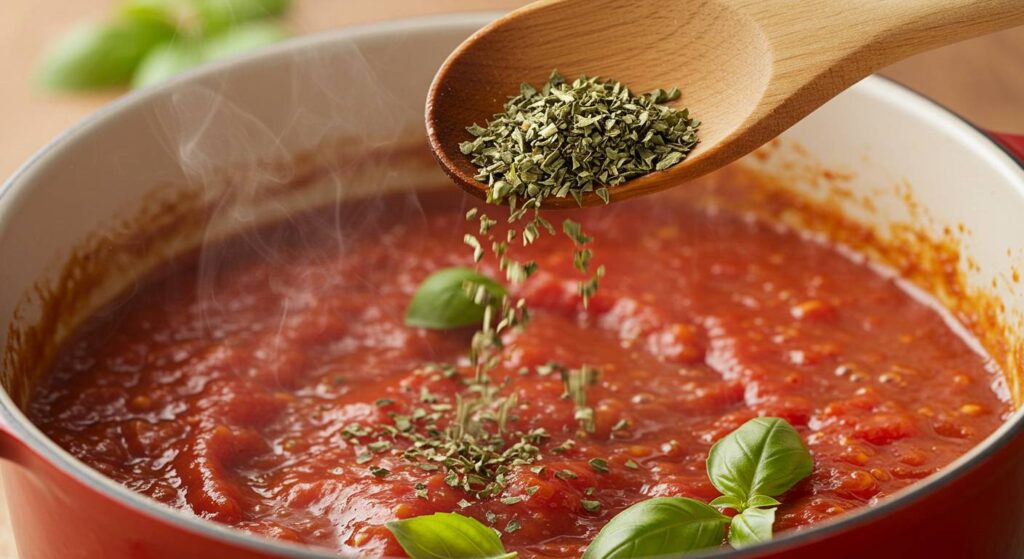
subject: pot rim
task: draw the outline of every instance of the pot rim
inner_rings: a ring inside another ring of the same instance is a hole
[[[158,86],[126,94],[81,120],[54,138],[17,169],[0,187],[0,221],[13,198],[28,193],[17,187],[49,157],[77,138],[123,111],[147,102],[153,97],[194,78],[213,75],[231,68],[259,64],[263,58],[286,56],[294,50],[382,35],[400,35],[406,32],[479,27],[498,16],[502,12],[470,12],[419,17],[364,24],[310,35],[256,51],[232,60],[211,64],[174,78]],[[252,534],[209,521],[144,496],[102,475],[74,457],[43,434],[18,408],[5,390],[0,390],[0,431],[5,426],[18,441],[67,476],[135,512],[222,543],[248,550],[306,559],[336,559],[344,556],[330,551]],[[941,470],[889,496],[876,505],[862,508],[816,524],[806,529],[781,535],[772,541],[741,550],[721,549],[690,556],[744,558],[784,550],[879,520],[922,498],[939,490],[981,463],[1024,431],[1024,410],[1023,406],[980,443]],[[886,96],[887,101],[916,112],[936,125],[957,128],[963,146],[973,146],[991,155],[990,165],[1002,165],[1009,175],[1017,174],[1016,190],[1024,198],[1024,162],[984,131],[927,96],[885,77],[871,75],[862,82]]]

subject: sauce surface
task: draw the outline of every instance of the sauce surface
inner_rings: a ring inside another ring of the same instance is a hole
[[[49,436],[85,463],[138,492],[196,515],[256,533],[367,555],[403,555],[383,523],[444,510],[468,514],[501,530],[505,547],[527,557],[577,557],[608,519],[632,503],[654,496],[687,496],[707,502],[718,495],[706,476],[704,462],[712,443],[758,414],[784,418],[800,431],[815,459],[814,473],[781,498],[776,530],[797,529],[868,504],[936,471],[989,435],[1010,411],[1000,374],[928,301],[909,293],[895,280],[835,249],[774,227],[725,213],[710,213],[665,196],[648,197],[592,212],[571,214],[594,238],[594,264],[605,264],[608,273],[586,311],[580,303],[568,240],[547,238],[516,254],[538,260],[542,270],[519,289],[533,315],[525,330],[507,335],[503,361],[490,375],[503,392],[519,396],[510,421],[516,430],[546,429],[538,462],[513,468],[500,495],[481,499],[446,484],[444,471],[425,471],[401,457],[403,440],[365,460],[368,441],[352,434],[453,403],[465,384],[432,364],[451,363],[464,375],[472,329],[442,332],[405,327],[404,310],[420,281],[442,267],[469,264],[462,201],[448,198],[392,197],[301,217],[281,226],[251,232],[176,263],[101,312],[64,348],[29,402],[29,415]],[[582,437],[560,375],[550,373],[551,362],[565,367],[594,366],[601,372],[586,395],[595,412],[596,430]],[[610,471],[601,474],[587,463],[594,458],[607,460]],[[581,501],[599,501],[599,510],[587,511]],[[556,453],[572,437],[576,445]],[[500,277],[486,261],[482,270]]]

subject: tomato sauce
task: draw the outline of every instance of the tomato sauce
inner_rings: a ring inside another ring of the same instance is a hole
[[[799,429],[814,457],[814,473],[782,497],[776,530],[798,529],[872,503],[940,469],[990,434],[1011,411],[1000,372],[931,302],[858,258],[789,231],[726,213],[709,212],[662,195],[572,215],[594,239],[594,264],[604,264],[608,272],[587,310],[580,304],[569,239],[546,237],[516,256],[536,259],[542,269],[518,289],[533,313],[526,329],[506,335],[503,359],[490,375],[502,392],[519,396],[510,421],[516,430],[546,429],[538,462],[512,468],[501,494],[481,499],[445,482],[445,471],[426,471],[401,457],[402,441],[366,460],[367,437],[352,436],[352,426],[386,426],[427,406],[451,404],[465,388],[460,375],[441,374],[434,363],[449,363],[465,376],[471,330],[431,331],[404,326],[404,310],[420,281],[441,267],[471,264],[463,242],[465,201],[449,195],[417,199],[401,196],[345,205],[243,235],[174,263],[103,310],[65,346],[30,401],[29,416],[55,441],[91,467],[144,495],[211,520],[272,537],[374,556],[403,554],[383,523],[443,510],[470,515],[502,531],[504,545],[526,557],[577,557],[606,521],[630,504],[654,496],[687,496],[707,502],[717,495],[704,472],[709,445],[754,416],[780,416]],[[595,414],[595,431],[582,436],[560,377],[544,373],[552,362],[566,367],[593,366],[601,372],[586,394]],[[588,461],[606,459],[608,472],[597,471]],[[501,277],[486,259],[482,270]]]

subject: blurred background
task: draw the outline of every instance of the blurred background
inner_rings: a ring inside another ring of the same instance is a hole
[[[0,176],[7,178],[25,160],[64,129],[128,91],[127,86],[69,90],[42,86],[37,78],[46,52],[72,29],[84,23],[110,21],[122,17],[124,2],[128,1],[143,10],[162,10],[169,4],[192,0],[0,0],[0,145]],[[984,128],[1006,132],[1024,133],[1024,26],[916,56],[887,69],[882,73],[927,95]],[[273,5],[272,12],[256,18],[294,35],[320,32],[350,25],[383,20],[452,12],[508,10],[529,3],[525,0],[290,0],[238,0],[242,2]],[[17,557],[8,527],[8,510],[0,505],[0,559],[13,559]],[[252,40],[251,33],[248,40],[233,40],[231,52],[239,52],[265,39]],[[172,74],[181,58],[171,58],[171,64],[151,64],[157,73]],[[64,69],[81,69],[81,64],[65,51]],[[236,0],[209,0],[213,4],[231,7]],[[193,14],[183,14],[183,24],[194,27]],[[245,22],[230,22],[230,26],[242,26]],[[86,188],[90,185],[68,185],[74,188]],[[190,59],[188,66],[202,61]]]

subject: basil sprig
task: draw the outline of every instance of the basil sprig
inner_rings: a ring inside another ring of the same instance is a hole
[[[728,507],[740,511],[752,506],[766,506],[752,504],[753,498],[777,497],[811,473],[813,466],[812,458],[796,430],[783,419],[763,417],[750,420],[712,446],[707,461],[708,475],[713,485],[724,495],[734,500]]]
[[[707,462],[708,474],[714,486],[724,493],[709,504],[685,497],[658,497],[639,502],[622,511],[606,524],[584,552],[582,559],[637,559],[643,557],[684,554],[719,546],[726,537],[727,526],[729,544],[738,549],[770,540],[779,496],[809,474],[813,465],[811,456],[796,430],[781,418],[758,418],[749,421],[712,446]],[[511,559],[516,553],[506,552],[496,532],[473,519],[452,513],[437,513],[432,515],[391,522],[387,526],[411,559]],[[732,518],[724,514],[718,508],[738,511]],[[441,272],[466,274],[466,269],[449,269]]]
[[[725,526],[729,524],[729,518],[706,504],[689,498],[659,497],[639,502],[624,510],[609,521],[587,548],[581,559],[625,559],[680,554],[720,545],[723,538]]]
[[[408,326],[432,329],[451,329],[481,324],[487,305],[496,304],[506,292],[504,287],[492,279],[469,268],[455,267],[439,270],[423,281],[408,306],[405,321]]]
[[[516,553],[506,551],[497,533],[474,519],[455,513],[438,513],[390,522],[386,525],[411,559],[511,559],[516,557]]]
[[[776,508],[748,508],[732,518],[729,531],[729,542],[731,546],[738,549],[762,542],[770,541],[772,537],[772,527],[775,517]]]
[[[739,548],[771,540],[776,508],[780,503],[776,498],[812,472],[813,459],[796,430],[781,418],[758,418],[751,420],[716,443],[711,449],[707,462],[708,475],[713,484],[723,495],[706,504],[691,499],[671,497],[654,498],[635,504],[614,517],[601,531],[585,552],[583,559],[619,559],[687,553],[720,545],[726,535],[725,528],[729,526],[728,539],[732,547]],[[730,518],[716,509],[734,509],[738,514]]]

